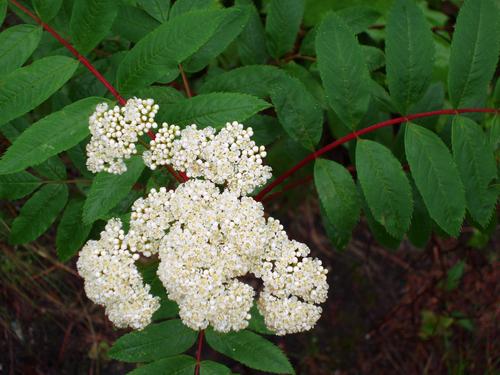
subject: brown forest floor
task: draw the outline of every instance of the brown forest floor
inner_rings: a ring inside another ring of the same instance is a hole
[[[499,328],[500,264],[497,259],[500,246],[500,225],[496,229],[494,237],[480,249],[470,246],[471,238],[477,242],[470,228],[465,227],[463,235],[457,240],[434,239],[425,250],[417,249],[405,243],[396,251],[387,250],[377,245],[363,223],[359,226],[348,249],[343,252],[334,251],[323,231],[316,201],[310,200],[297,207],[286,206],[286,201],[281,200],[269,205],[268,210],[283,221],[292,238],[308,243],[314,256],[320,257],[329,269],[330,292],[321,320],[313,331],[276,339],[277,343],[287,352],[299,374],[321,375],[326,374],[498,374],[500,353]],[[34,243],[14,248],[6,243],[6,221],[0,220],[0,374],[123,374],[134,367],[111,360],[105,355],[108,347],[124,332],[115,330],[106,318],[102,309],[89,301],[83,292],[82,281],[76,273],[74,261],[63,265],[55,259],[54,233],[49,232]],[[459,259],[466,262],[464,275],[455,289],[447,292],[443,284],[449,270]],[[202,358],[223,361],[239,374],[257,374],[219,356],[205,345]],[[284,205],[285,214],[275,209]]]

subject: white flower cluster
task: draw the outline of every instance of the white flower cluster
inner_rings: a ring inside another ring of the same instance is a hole
[[[99,241],[89,240],[80,253],[77,265],[78,272],[84,279],[84,286],[87,296],[96,303],[105,306],[108,317],[119,328],[131,327],[135,329],[141,329],[150,323],[152,315],[160,306],[159,298],[149,294],[150,286],[144,283],[134,263],[137,258],[126,249],[126,236],[122,228],[122,222],[118,219],[111,219],[106,226]]]
[[[188,177],[193,178],[201,177],[220,185],[226,184],[228,189],[240,195],[246,195],[250,193],[258,186],[262,185],[272,176],[270,167],[263,164],[262,158],[266,156],[265,146],[258,147],[251,138],[254,131],[250,128],[245,129],[243,125],[237,122],[228,123],[218,132],[213,128],[209,127],[201,129],[197,129],[196,125],[191,125],[180,131],[175,125],[164,124],[155,140],[150,141],[151,149],[143,154],[146,165],[153,169],[160,165],[169,164],[175,169],[186,173]]]
[[[126,172],[126,166],[124,160],[129,158],[137,152],[135,145],[140,136],[152,128],[158,127],[154,119],[159,108],[152,99],[144,99],[132,98],[127,101],[126,105],[122,107],[116,106],[110,109],[106,103],[99,104],[94,112],[89,119],[89,127],[91,135],[91,139],[87,146],[87,168],[94,173],[104,171],[115,174],[120,174]]]

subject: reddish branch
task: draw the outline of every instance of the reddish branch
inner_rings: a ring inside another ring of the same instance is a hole
[[[498,113],[499,109],[481,108],[469,108],[465,109],[460,109],[440,110],[415,114],[396,118],[378,123],[363,129],[351,133],[329,144],[309,155],[294,166],[279,176],[272,182],[259,192],[255,198],[258,201],[262,201],[266,196],[270,192],[300,169],[329,151],[360,136],[374,131],[381,128],[411,121],[416,119],[441,115],[449,115],[465,113]]]
[[[204,334],[204,330],[200,330],[199,332],[198,339],[198,346],[196,356],[196,362],[195,371],[195,375],[199,375],[201,359],[201,356],[203,344]]]

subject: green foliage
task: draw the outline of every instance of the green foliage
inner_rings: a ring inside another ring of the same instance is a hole
[[[175,319],[156,324],[152,324],[141,331],[132,332],[123,336],[118,339],[107,354],[112,358],[127,362],[149,362],[182,353],[191,347],[194,343],[198,334],[187,327],[179,320]]]
[[[387,22],[386,52],[387,80],[392,99],[396,105],[400,113],[406,114],[411,105],[417,102],[424,94],[430,82],[433,70],[434,48],[432,33],[422,12],[413,0],[396,0],[389,14]]]
[[[274,86],[271,94],[271,98],[275,108],[277,116],[283,127],[290,137],[305,148],[310,150],[314,150],[321,137],[323,128],[323,113],[316,99],[310,94],[305,86],[298,80],[291,77],[287,77]]]
[[[144,168],[144,164],[141,158],[134,156],[127,165],[127,171],[120,175],[109,174],[104,172],[98,173],[94,179],[83,208],[83,214],[82,216],[84,224],[90,224],[98,219],[103,217],[125,197],[126,197],[141,174]]]
[[[52,20],[57,14],[62,6],[63,0],[33,0],[33,5],[37,14],[44,22],[48,22]]]
[[[345,247],[350,238],[352,230],[359,220],[360,210],[360,205],[355,185],[349,172],[341,165],[335,162],[321,159],[317,159],[315,163],[314,178],[317,191],[326,217],[329,222],[335,231],[336,235],[334,239],[332,238],[334,245],[340,248]]]
[[[409,227],[413,209],[411,188],[407,178],[399,162],[393,155],[389,149],[379,143],[368,140],[359,140],[356,149],[356,168],[359,181],[373,217],[379,223],[394,237],[401,239]]]
[[[25,171],[13,174],[0,175],[0,199],[5,199],[12,200],[19,199],[29,194],[38,188],[41,184],[41,180],[33,175]]]
[[[436,134],[420,126],[409,123],[406,127],[405,142],[406,156],[416,185],[423,199],[431,217],[442,229],[452,236],[458,236],[465,213],[465,199],[464,188],[456,166],[448,149]]]
[[[0,34],[0,77],[9,73],[22,66],[31,55],[39,43],[42,35],[42,31],[40,27],[31,25],[21,24],[7,29]]]
[[[171,4],[171,0],[139,0],[138,3],[150,16],[154,18],[158,21],[163,23],[163,22],[167,21],[169,14]]]
[[[139,89],[167,76],[172,81],[178,74],[178,65],[191,56],[210,40],[225,17],[231,10],[224,11],[220,10],[204,10],[202,11],[195,11],[180,15],[165,23],[148,34],[142,39],[130,50],[122,61],[118,69],[117,76],[119,87],[122,91],[129,92]]]
[[[316,47],[319,69],[329,104],[341,121],[351,129],[355,129],[366,112],[370,98],[369,73],[364,59],[363,52],[351,30],[343,20],[337,15],[333,13],[325,17],[318,30],[316,41]]]
[[[161,109],[160,116],[169,120],[169,122],[182,125],[196,124],[201,127],[211,126],[217,128],[224,126],[226,122],[235,121],[243,121],[260,111],[264,110],[270,106],[267,102],[250,95],[233,93],[210,93],[179,101],[165,106]]]
[[[7,7],[7,0],[0,0],[0,26],[2,25],[6,15]]]
[[[217,8],[217,0],[177,0],[173,5],[170,14],[170,18],[172,19],[182,14],[187,13],[193,11],[205,9],[213,9]]]
[[[171,357],[158,360],[142,366],[128,373],[128,374],[133,375],[159,375],[163,374],[176,375],[192,375],[194,372],[196,362],[194,358],[186,355],[180,355]]]
[[[487,86],[493,75],[498,59],[500,48],[500,10],[497,2],[493,0],[466,0],[459,13],[451,47],[451,51],[449,64],[448,89],[451,101],[454,106],[463,108],[480,106],[484,105],[487,94]]]
[[[28,167],[36,165],[46,160],[50,157],[68,149],[74,146],[84,139],[89,135],[88,122],[88,118],[95,108],[97,104],[105,100],[101,98],[90,97],[71,104],[61,110],[50,115],[35,123],[28,129],[20,135],[2,157],[0,161],[0,174],[8,174],[22,171]],[[70,128],[67,124],[71,124]]]
[[[258,12],[252,0],[236,0],[236,6],[247,6],[247,12],[249,13],[249,17],[248,21],[240,35],[237,42],[239,56],[244,65],[260,64],[264,64],[268,57],[266,46],[266,40],[264,28]]]
[[[217,333],[210,329],[206,330],[206,338],[209,345],[216,351],[242,363],[249,367],[262,371],[273,373],[286,374],[294,374],[294,371],[288,360],[279,348],[269,341],[258,335],[246,330],[224,334]]]
[[[286,53],[292,51],[301,22],[304,10],[304,0],[271,0],[269,5],[265,28],[267,39],[267,46],[269,54],[274,58],[278,59]]]
[[[465,189],[465,193],[467,208],[474,220],[484,227],[488,224],[495,210],[498,196],[498,192],[492,186],[497,178],[497,169],[494,156],[486,136],[481,127],[471,120],[465,117],[458,116],[453,120],[452,135],[453,155],[461,177]]]
[[[200,365],[200,374],[203,375],[231,375],[232,373],[230,369],[225,366],[215,362],[211,361],[202,361]]]
[[[37,238],[47,230],[55,220],[57,216],[66,203],[68,195],[68,189],[66,185],[62,184],[48,184],[43,187],[30,198],[23,206],[19,214],[13,222],[10,237],[10,242],[14,244],[20,244],[30,242]]]
[[[93,225],[82,224],[82,218],[83,208],[85,201],[82,199],[71,199],[65,209],[57,229],[56,242],[57,254],[60,260],[67,261],[80,250],[88,236]]]
[[[53,56],[40,59],[26,67],[20,68],[7,75],[0,77],[0,126],[9,121],[22,115],[36,107],[46,100],[71,78],[77,67],[77,61],[70,58],[59,56]]]

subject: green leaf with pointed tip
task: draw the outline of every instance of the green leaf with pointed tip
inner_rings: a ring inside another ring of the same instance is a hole
[[[248,7],[231,7],[233,8],[227,9],[224,17],[217,30],[207,43],[202,46],[198,51],[183,63],[183,68],[188,72],[197,72],[201,70],[225,50],[228,46],[242,31],[248,21],[249,14]]]
[[[170,0],[139,0],[138,3],[147,13],[158,21],[162,23],[167,21],[169,14],[171,2]]]
[[[182,126],[186,125],[195,124],[202,128],[207,126],[211,126],[217,128],[224,126],[226,122],[239,121],[243,121],[247,119],[270,106],[267,102],[250,95],[235,93],[209,93],[211,94],[200,95],[171,104],[167,105],[160,109],[158,116],[169,120],[168,122]]]
[[[386,29],[386,58],[387,80],[391,97],[401,114],[406,114],[410,106],[415,103],[422,97],[430,83],[433,71],[434,55],[434,43],[432,33],[423,13],[413,0],[396,0],[389,14]]]
[[[155,29],[160,26],[160,22],[159,22],[141,9],[130,6],[121,6],[116,17],[112,27],[113,32],[132,42],[136,43]]]
[[[287,74],[276,67],[268,65],[249,65],[228,71],[209,79],[202,85],[199,91],[200,93],[217,92],[239,92],[257,96],[261,98],[265,98],[269,96],[273,87],[280,81],[287,78]]]
[[[375,47],[362,45],[362,49],[363,53],[367,66],[370,71],[374,71],[381,68],[385,65],[385,56],[383,52],[379,49]]]
[[[13,26],[0,33],[0,77],[10,73],[24,64],[39,44],[42,34],[42,30],[40,27],[32,25],[23,24],[21,25]]]
[[[317,159],[315,163],[314,172],[314,178],[315,184],[323,210],[328,221],[340,237],[340,241],[336,243],[336,246],[341,247],[347,243],[353,229],[359,221],[360,211],[360,203],[355,184],[349,172],[341,165],[333,161],[321,159]]]
[[[409,228],[413,207],[411,187],[399,161],[396,159],[389,149],[379,143],[369,140],[358,140],[356,148],[356,168],[359,181],[364,195],[374,219],[382,225],[393,237],[401,239]]]
[[[494,211],[495,211],[498,193],[489,186],[498,178],[495,159],[487,138],[481,127],[472,120],[462,116],[456,116],[453,121],[452,130],[452,145],[454,158],[463,182],[465,189],[467,208],[474,220],[484,227],[488,224]]]
[[[51,225],[55,220],[66,203],[68,195],[68,190],[66,185],[62,184],[48,184],[43,187],[28,200],[21,209],[20,213],[13,222],[10,235],[10,242],[14,244],[20,244],[29,242],[34,240],[44,233]]]
[[[231,370],[227,367],[219,363],[207,360],[208,361],[202,361],[200,365],[200,375],[231,375]]]
[[[178,16],[187,13],[199,10],[215,9],[219,7],[217,0],[177,0],[172,6],[170,14],[170,19],[173,19]]]
[[[362,208],[365,217],[369,227],[376,241],[381,245],[394,250],[398,248],[401,242],[401,239],[395,238],[374,218],[372,213],[367,203],[365,198],[361,187],[358,180],[358,184],[356,185],[357,191],[359,195]]]
[[[408,233],[408,238],[413,245],[423,249],[431,237],[433,224],[426,207],[420,194],[413,182],[412,185],[414,207],[412,221]]]
[[[43,21],[47,23],[53,19],[57,14],[62,6],[63,0],[32,0],[34,8],[36,12]]]
[[[362,5],[357,5],[349,7],[340,10],[335,13],[341,17],[355,34],[358,34],[366,30],[377,21],[377,20],[381,15],[378,11],[371,7]]]
[[[267,39],[267,48],[270,54],[273,58],[278,59],[286,53],[292,51],[302,19],[304,11],[304,0],[271,0],[269,4],[265,28]]]
[[[149,325],[145,329],[127,334],[119,338],[114,344],[108,353],[111,358],[126,362],[147,362],[182,353],[189,349],[195,343],[197,336],[197,332],[192,330],[183,324],[180,319],[176,319]]]
[[[300,144],[306,149],[313,150],[320,141],[323,129],[323,112],[318,102],[307,90],[303,83],[295,78],[288,76],[274,85],[271,94],[271,98],[273,103],[279,120],[285,130],[291,138]]]
[[[41,180],[33,175],[25,171],[13,174],[3,175],[0,176],[0,199],[4,199],[11,200],[19,199],[31,193],[38,188],[41,184]]]
[[[0,25],[1,27],[3,23],[6,15],[7,9],[7,0],[0,0]]]
[[[272,343],[264,338],[252,332],[245,330],[223,334],[215,332],[211,329],[206,330],[206,339],[208,343],[214,350],[231,358],[249,367],[262,371],[283,374],[293,374],[295,373],[288,359],[280,349]]]
[[[239,36],[237,42],[239,55],[243,65],[262,64],[266,63],[268,56],[266,48],[266,42],[264,29],[260,15],[252,0],[236,0],[235,4],[238,6],[248,6],[249,19],[245,27]]]
[[[148,85],[168,75],[176,76],[178,69],[178,65],[196,52],[211,39],[229,10],[202,10],[183,14],[163,24],[148,34],[142,39],[130,50],[122,61],[118,69],[117,78],[120,90],[127,92],[132,92]]]
[[[448,89],[451,101],[455,108],[463,108],[483,106],[487,95],[487,88],[496,68],[500,49],[500,18],[498,2],[494,0],[467,0],[461,8],[457,19],[451,47],[448,78]]]
[[[72,199],[67,205],[57,229],[56,240],[56,246],[58,258],[64,262],[70,259],[74,256],[83,245],[89,235],[92,225],[87,225],[82,223],[82,216],[84,200],[80,199]]]
[[[457,169],[450,152],[441,139],[433,132],[415,124],[408,123],[405,132],[405,147],[406,155],[414,181],[423,199],[431,217],[437,224],[451,236],[458,236],[465,214],[465,197],[464,188]]]
[[[121,201],[130,191],[133,186],[139,178],[144,168],[144,164],[142,158],[134,155],[127,164],[127,171],[120,175],[111,174],[104,172],[99,173],[94,179],[84,205],[83,214],[83,221],[86,225],[92,223],[107,213]]]
[[[192,375],[194,372],[196,364],[196,360],[190,356],[184,355],[179,355],[172,357],[161,359],[139,367],[132,371],[127,374],[130,375],[166,375],[164,374],[173,375]]]
[[[99,44],[109,32],[112,26],[118,11],[118,7],[119,3],[115,0],[75,0],[70,23],[71,33],[73,38],[72,41],[76,49],[81,53],[85,54],[89,52]]]
[[[269,330],[265,324],[264,318],[260,312],[255,304],[254,304],[250,310],[251,318],[249,321],[248,329],[257,333],[262,334],[270,335],[274,334],[273,332]]]
[[[362,49],[351,30],[338,15],[330,13],[319,26],[316,38],[316,48],[319,70],[329,105],[345,125],[352,129],[356,128],[366,112],[368,108],[371,92],[371,82]]]
[[[65,107],[61,110],[53,113],[32,125],[17,138],[1,158],[0,163],[0,174],[5,174],[14,173],[39,164],[50,157],[68,149],[74,146],[84,139],[89,135],[88,123],[88,119],[98,103],[105,101],[105,99],[101,98],[93,97],[81,100]]]
[[[75,71],[78,65],[77,61],[68,57],[58,56],[53,56],[40,59],[28,66],[20,68],[7,75],[0,78],[0,126],[9,121],[16,118],[33,109],[46,100],[69,80]]]

